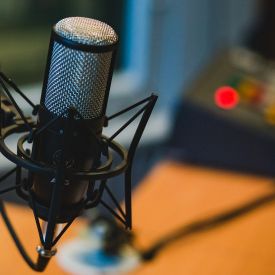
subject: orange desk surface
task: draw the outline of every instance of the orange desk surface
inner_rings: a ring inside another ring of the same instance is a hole
[[[164,235],[179,227],[201,218],[207,217],[238,206],[259,196],[272,192],[273,188],[271,179],[217,170],[165,162],[156,166],[135,191],[133,197],[133,226],[139,247],[145,248]],[[161,252],[154,261],[143,265],[131,274],[136,275],[171,275],[179,275],[183,274],[192,275],[210,274],[215,275],[270,275],[275,274],[275,203],[270,203],[242,217],[211,230],[191,236],[174,243]],[[34,274],[23,262],[1,220],[0,225],[0,274],[11,274],[15,275]],[[35,247],[38,240],[31,212],[26,208],[8,204],[8,210],[13,222],[23,238],[27,249],[35,256]],[[74,236],[83,226],[80,222],[76,222],[69,230],[61,242]],[[49,266],[44,274],[64,274],[53,259]]]

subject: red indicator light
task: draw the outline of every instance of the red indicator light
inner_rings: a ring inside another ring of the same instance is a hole
[[[229,86],[225,86],[218,88],[215,93],[215,102],[217,106],[223,109],[233,109],[239,102],[239,95],[237,91],[231,87]]]

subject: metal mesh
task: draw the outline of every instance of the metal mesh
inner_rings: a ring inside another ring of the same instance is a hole
[[[108,80],[112,56],[112,52],[104,53],[96,53],[80,51],[65,47],[64,45],[54,42],[45,99],[45,106],[48,110],[56,115],[61,115],[70,107],[75,107],[85,119],[96,118],[101,116],[103,107],[106,88]],[[85,18],[68,18],[62,20],[56,24],[55,29],[57,33],[71,40],[80,43],[94,45],[109,45],[117,41],[117,36],[111,27],[99,21]]]
[[[81,17],[70,17],[64,19],[60,21],[55,25],[54,30],[60,35],[72,41],[77,42],[84,44],[91,45],[97,45],[104,46],[111,45],[117,42],[118,38],[114,30],[108,25],[100,21],[93,19]]]

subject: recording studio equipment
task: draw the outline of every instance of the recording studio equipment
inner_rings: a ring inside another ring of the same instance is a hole
[[[39,110],[38,121],[39,127],[43,127],[54,118],[60,116],[60,120],[46,129],[43,135],[36,136],[33,140],[32,159],[57,166],[62,156],[66,164],[73,169],[90,169],[99,166],[102,145],[100,141],[112,75],[116,45],[118,41],[118,37],[112,28],[102,22],[86,18],[74,17],[63,19],[54,26],[51,37],[48,61],[40,105],[45,107]],[[63,212],[59,214],[59,222],[68,222],[75,213],[76,205],[82,202],[89,185],[89,179],[78,180],[66,178],[61,192],[60,203],[60,209],[66,209],[73,214]],[[38,211],[38,216],[47,220],[48,213],[43,212],[43,206],[49,207],[52,196],[52,185],[48,183],[57,179],[51,175],[45,176],[36,173],[32,174],[33,190],[37,201],[42,205]],[[63,143],[63,135],[59,133],[64,130],[68,131],[65,145]],[[70,148],[65,155],[61,156],[61,151],[64,146]],[[74,118],[70,123],[69,110]]]
[[[131,173],[134,156],[137,147],[157,99],[156,95],[152,95],[110,116],[105,115],[113,70],[118,38],[114,30],[105,23],[92,19],[77,17],[71,17],[59,21],[53,28],[51,38],[40,104],[36,105],[18,88],[16,84],[3,73],[0,73],[0,83],[6,98],[1,100],[1,123],[0,152],[17,166],[0,178],[0,182],[16,171],[16,181],[15,186],[0,190],[0,195],[13,190],[23,199],[27,202],[33,211],[41,244],[37,249],[38,255],[37,262],[33,262],[24,249],[6,213],[3,201],[0,201],[0,210],[2,217],[10,232],[20,253],[31,268],[37,271],[43,271],[56,251],[54,247],[58,241],[73,222],[85,209],[89,209],[101,204],[128,229],[132,227],[131,206]],[[108,137],[103,135],[103,127],[107,127],[111,120],[137,107],[141,108],[112,135]],[[120,204],[112,192],[108,182],[109,179],[122,174],[124,178],[125,210]],[[138,117],[141,117],[128,149],[116,142],[115,138]],[[34,118],[26,117],[18,105],[9,87],[21,96],[32,108]],[[18,140],[16,153],[11,150],[6,143],[6,139],[14,133],[22,133]],[[103,192],[109,195],[115,207],[111,207],[102,198]],[[60,233],[56,228],[59,224],[64,225]],[[42,229],[41,220],[46,223],[45,230]],[[25,170],[27,171],[27,178],[23,177]]]
[[[274,130],[275,120],[275,63],[245,48],[234,48],[218,55],[201,73],[193,82],[184,94],[177,110],[176,120],[170,142],[172,156],[180,160],[206,165],[274,176],[275,150],[275,134]],[[231,98],[218,99],[217,97],[224,88],[231,93]]]

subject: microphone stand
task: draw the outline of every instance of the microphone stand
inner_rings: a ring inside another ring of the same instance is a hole
[[[12,169],[0,178],[0,183],[12,174],[16,172],[16,185],[8,188],[0,190],[0,195],[10,191],[15,190],[18,196],[27,202],[30,206],[33,212],[41,244],[41,246],[37,247],[38,257],[36,263],[31,259],[26,252],[15,231],[8,217],[2,200],[0,200],[0,213],[14,241],[17,248],[25,261],[33,270],[41,272],[45,269],[51,257],[55,255],[56,251],[54,247],[73,222],[85,209],[89,209],[101,204],[128,229],[132,228],[131,197],[132,166],[136,149],[149,119],[158,97],[154,94],[108,117],[104,116],[104,127],[106,127],[111,120],[139,106],[144,105],[110,137],[102,136],[96,139],[103,155],[105,159],[104,163],[99,165],[90,170],[86,170],[76,171],[66,167],[65,155],[68,148],[68,138],[74,119],[84,119],[75,109],[71,108],[67,111],[68,116],[68,120],[67,124],[64,128],[63,135],[64,147],[61,153],[60,161],[58,162],[56,167],[50,166],[32,159],[30,152],[24,148],[24,143],[33,141],[34,137],[41,134],[60,119],[63,114],[51,120],[45,125],[38,128],[31,118],[25,116],[13,97],[6,85],[7,84],[33,107],[33,115],[37,115],[38,111],[43,107],[35,104],[23,94],[13,81],[7,77],[4,73],[0,72],[0,83],[7,97],[10,102],[9,107],[13,113],[13,122],[8,125],[3,120],[3,116],[0,117],[0,150],[3,155],[12,162],[16,164],[16,168]],[[89,180],[90,183],[86,197],[79,203],[70,209],[59,209],[61,188],[65,178],[80,180]],[[44,175],[49,175],[55,179],[50,203],[49,207],[39,204],[35,199],[35,195],[32,189],[32,180],[22,179],[22,167],[32,173]],[[107,184],[107,180],[124,173],[125,212]],[[135,120],[140,116],[141,117],[131,142],[128,151],[114,140],[117,136]],[[5,139],[9,136],[15,133],[22,133],[27,131],[27,133],[20,137],[17,144],[17,154],[13,153],[5,143]],[[103,200],[102,197],[104,190],[108,194],[116,209],[116,211]],[[56,237],[55,235],[55,228],[58,223],[67,223]],[[48,222],[44,237],[39,219],[41,218]],[[116,154],[120,160],[118,164],[113,165],[113,154]],[[5,101],[0,92],[0,111]],[[99,181],[99,185],[96,189],[95,181]],[[89,131],[93,134],[93,130],[86,126]]]
[[[0,200],[0,213],[5,224],[17,248],[19,252],[27,264],[34,270],[40,272],[44,271],[47,266],[49,262],[51,257],[54,256],[56,251],[50,251],[52,252],[48,254],[41,252],[44,250],[38,250],[38,254],[37,261],[35,262],[30,258],[18,237],[17,234],[14,229],[7,214],[4,204],[2,200]]]

